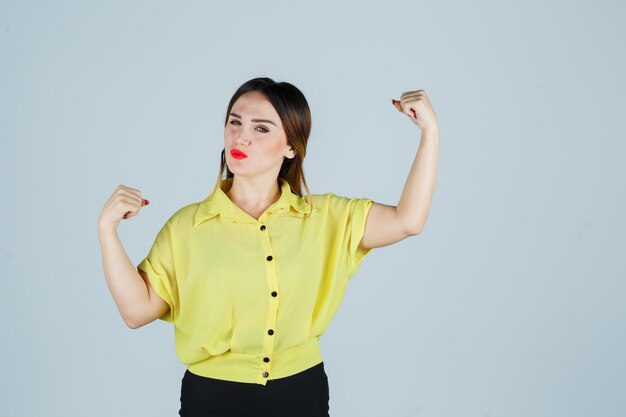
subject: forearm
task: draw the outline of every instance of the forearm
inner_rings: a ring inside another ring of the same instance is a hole
[[[120,240],[116,228],[111,228],[103,229],[99,227],[99,237],[101,248],[105,278],[109,289],[115,301],[119,311],[124,321],[129,327],[133,328],[136,322],[135,318],[140,317],[148,303],[149,293],[145,282],[127,255]]]
[[[419,148],[410,170],[401,196],[397,208],[398,215],[402,222],[408,230],[412,230],[416,234],[421,232],[426,222],[436,185],[436,181],[438,165],[439,127],[428,130],[422,130]]]

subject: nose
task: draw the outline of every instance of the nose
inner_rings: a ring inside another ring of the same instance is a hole
[[[241,131],[240,129],[238,136],[237,134],[236,140],[237,144],[242,145],[246,145],[250,142],[248,141],[250,140],[246,139],[245,134],[242,129]]]

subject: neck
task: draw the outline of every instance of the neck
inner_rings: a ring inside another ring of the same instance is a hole
[[[241,207],[246,207],[252,209],[264,209],[268,207],[280,198],[281,194],[281,190],[276,178],[263,179],[259,178],[251,179],[236,176],[232,178],[232,184],[229,189],[224,193],[236,204]]]

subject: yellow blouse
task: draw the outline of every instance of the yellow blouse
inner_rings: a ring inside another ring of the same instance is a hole
[[[169,218],[158,233],[148,254],[137,267],[145,272],[155,290],[171,308],[160,319],[174,324],[176,356],[195,374],[218,379],[266,385],[267,380],[289,376],[314,366],[322,361],[318,340],[326,330],[340,305],[348,283],[372,248],[362,249],[359,244],[364,233],[366,217],[373,200],[366,198],[347,198],[330,193],[311,195],[314,209],[310,217],[304,216],[312,207],[305,199],[292,192],[288,182],[279,177],[281,196],[257,220],[234,204],[225,193],[232,184],[232,178],[224,179],[205,200],[181,207]]]

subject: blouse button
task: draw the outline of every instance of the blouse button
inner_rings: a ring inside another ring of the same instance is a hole
[[[274,291],[270,294],[274,297],[278,296],[277,295],[277,292],[275,291]]]
[[[275,332],[271,329],[269,329],[268,332],[269,335],[273,335],[274,333]]]
[[[267,371],[263,373],[263,375],[266,379],[269,375],[269,374]]]
[[[268,362],[271,360],[267,357],[266,357],[262,360],[267,363]]]
[[[266,226],[264,225],[263,224],[260,228],[261,232],[262,231],[266,230]]]
[[[266,259],[269,261],[271,261],[273,258],[271,255],[269,257],[268,255]]]

